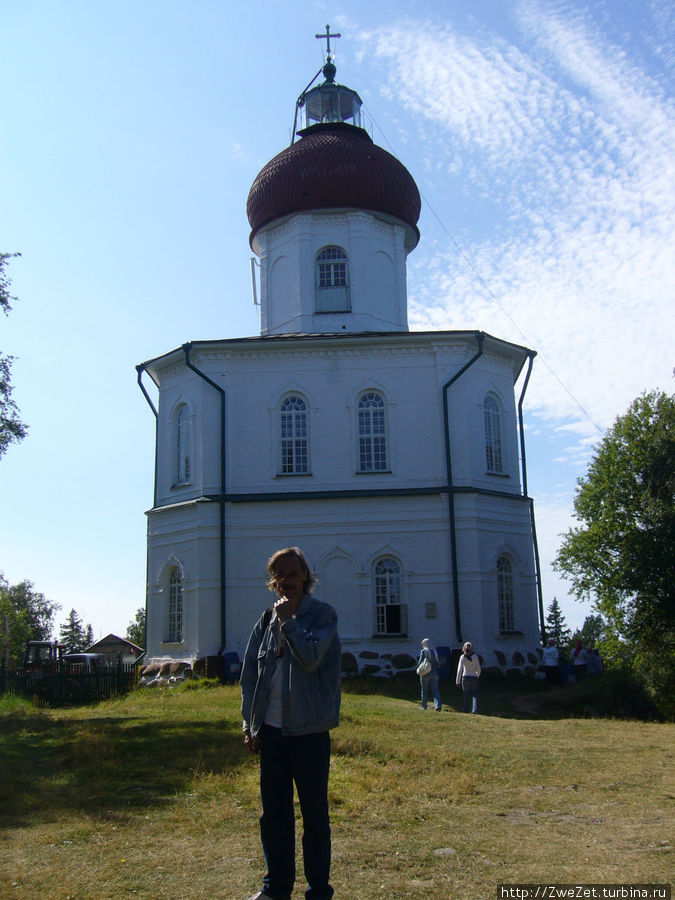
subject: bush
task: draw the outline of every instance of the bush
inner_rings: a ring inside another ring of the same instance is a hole
[[[548,705],[550,711],[558,710],[570,716],[634,719],[649,721],[662,718],[661,714],[647,692],[643,683],[627,669],[618,669],[604,672],[600,675],[588,676],[578,684],[565,686],[551,693]]]

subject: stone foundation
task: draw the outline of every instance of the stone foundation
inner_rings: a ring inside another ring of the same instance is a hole
[[[226,665],[223,656],[210,656],[190,661],[161,661],[151,662],[142,669],[139,685],[147,687],[170,686],[196,677],[221,678],[226,674],[234,675],[234,663]],[[406,674],[415,674],[417,658],[405,652],[391,653],[365,649],[343,652],[341,670],[344,678],[362,675],[390,678]],[[527,651],[517,650],[508,652],[498,649],[478,652],[483,673],[512,677],[535,677],[544,671],[541,662],[542,648]],[[448,675],[454,679],[458,659],[461,652],[461,648],[451,648]],[[229,676],[228,680],[237,680]]]
[[[142,668],[139,682],[139,686],[144,687],[148,687],[171,686],[185,681],[195,677],[192,666],[189,662],[181,661],[171,661],[173,662],[152,663]]]
[[[418,658],[406,653],[380,653],[369,649],[358,651],[347,651],[342,653],[342,672],[344,677],[351,677],[357,675],[373,675],[381,677],[394,677],[402,674],[415,673]],[[533,650],[505,652],[501,650],[487,650],[478,654],[481,662],[482,671],[486,674],[532,677],[541,669],[541,647]],[[449,661],[450,677],[454,678],[458,659],[462,648],[451,648],[451,656]]]

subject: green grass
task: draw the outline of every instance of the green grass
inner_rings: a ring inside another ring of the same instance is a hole
[[[446,707],[441,714],[419,710],[416,679],[387,682],[379,679],[346,683],[341,726],[334,731],[330,799],[332,814],[336,899],[495,897],[498,882],[666,882],[672,879],[675,790],[673,779],[675,724],[573,716],[563,693],[550,694],[534,682],[483,684],[480,716],[459,713],[461,694],[452,684],[441,684]],[[224,687],[139,692],[91,707],[45,712],[6,697],[0,703],[0,900],[104,900],[110,898],[241,900],[258,889],[263,866],[259,844],[257,762],[244,751],[240,733],[238,688]],[[598,712],[584,697],[582,711]]]

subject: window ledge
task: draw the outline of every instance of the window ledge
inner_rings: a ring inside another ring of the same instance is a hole
[[[190,481],[184,481],[182,482],[174,483],[172,484],[170,489],[172,490],[187,487],[191,487],[193,483]]]
[[[369,475],[382,475],[393,474],[391,469],[384,470],[356,470],[354,474],[358,476]]]
[[[525,634],[520,630],[514,630],[512,631],[503,631],[499,632],[499,637],[522,636]]]
[[[290,472],[286,473],[277,473],[274,478],[293,478],[291,477],[300,478],[304,478],[313,477],[313,472],[306,472],[302,473],[298,472]]]
[[[496,472],[488,470],[485,474],[488,476],[499,478],[509,479],[510,477],[509,473]]]
[[[168,640],[161,642],[161,646],[166,647],[174,646],[181,647],[185,645],[185,642],[182,638],[180,641],[176,641]]]
[[[408,639],[408,634],[403,632],[399,633],[375,634],[371,635],[371,640],[381,641],[386,640],[395,640]]]

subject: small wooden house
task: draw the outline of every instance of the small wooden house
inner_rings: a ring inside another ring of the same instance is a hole
[[[130,663],[134,664],[140,659],[144,652],[143,648],[126,639],[113,634],[109,634],[87,648],[87,652],[98,653],[105,654],[112,663],[116,663],[120,661],[125,664]]]

